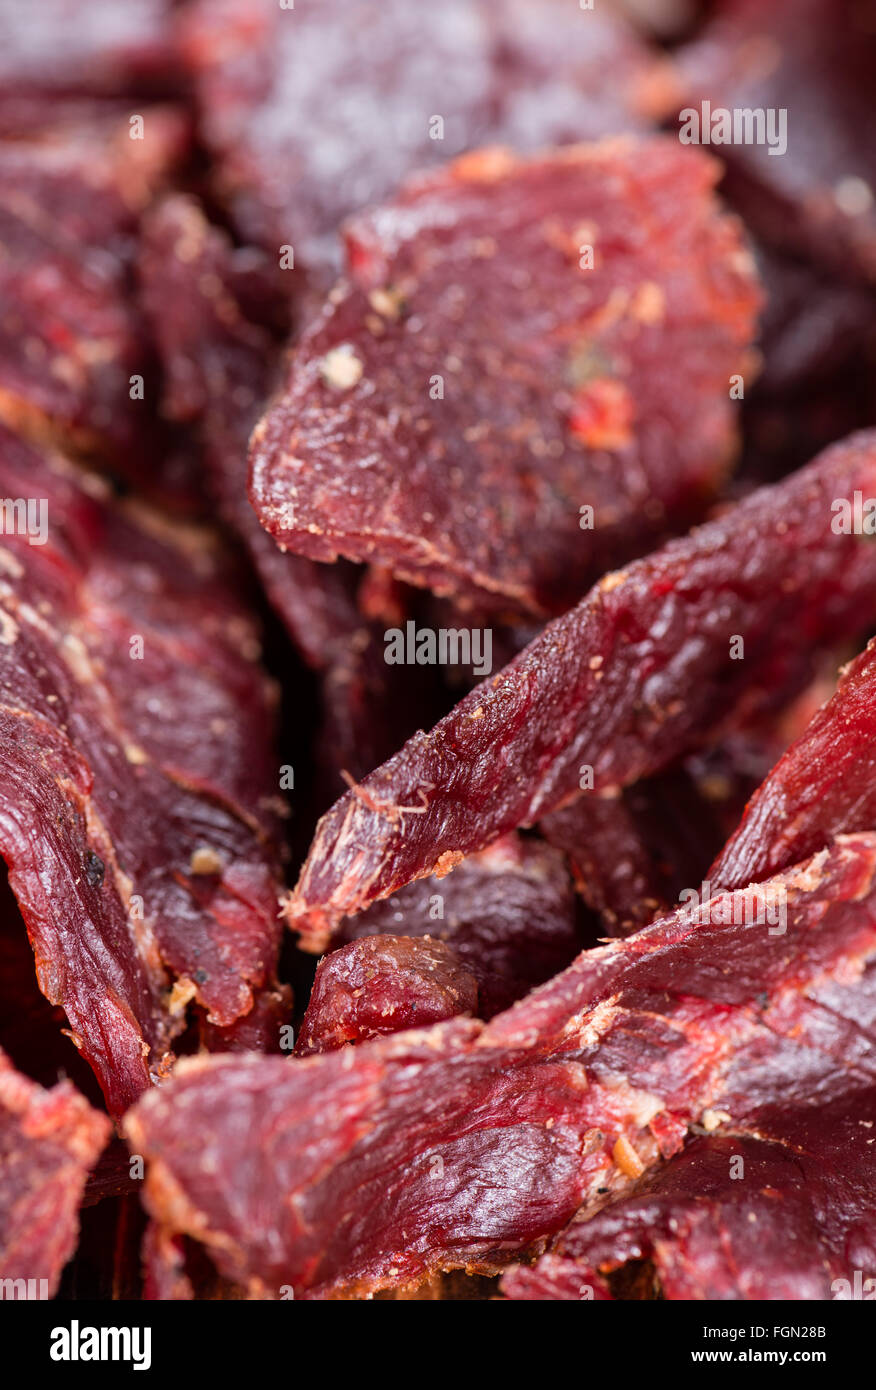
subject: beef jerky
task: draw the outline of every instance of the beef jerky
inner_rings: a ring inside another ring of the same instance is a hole
[[[440,940],[377,935],[352,942],[328,955],[320,962],[295,1049],[299,1056],[329,1051],[378,1036],[426,1026],[459,1015],[477,1013],[477,981],[452,949]]]
[[[188,1001],[196,1000],[219,1026],[228,1026],[251,1009],[254,995],[271,977],[277,954],[277,822],[272,803],[278,777],[271,742],[273,695],[257,663],[259,634],[235,590],[228,557],[209,533],[172,524],[139,504],[114,504],[106,487],[57,456],[42,454],[4,431],[0,435],[0,491],[5,499],[2,562],[0,847],[33,946],[40,988],[51,1002],[64,1008],[75,1043],[96,1072],[111,1111],[120,1112],[167,1068]]]
[[[285,984],[272,989],[264,989],[256,996],[252,1009],[229,1026],[222,1027],[212,1023],[203,1015],[199,1021],[202,1047],[209,1052],[247,1052],[276,1053],[291,1048],[291,1025],[293,998],[291,989]],[[284,1048],[284,1030],[288,1030],[290,1041]]]
[[[63,1268],[75,1248],[78,1229],[77,1214],[88,1174],[112,1131],[109,1119],[93,1109],[68,1081],[47,1091],[15,1071],[8,1058],[0,1054],[0,1277],[5,1282],[14,1280],[15,1290],[11,1297],[48,1298],[55,1294]]]
[[[511,834],[464,861],[453,874],[442,879],[432,878],[409,886],[342,923],[334,941],[338,943],[386,934],[410,937],[431,937],[447,943],[478,981],[479,1015],[488,1019],[568,966],[581,945],[576,926],[576,911],[569,876],[557,851],[538,841]],[[307,950],[311,940],[303,934],[299,943]]]
[[[0,142],[0,416],[16,430],[110,462],[154,486],[163,468],[154,455],[161,440],[152,422],[155,371],[147,348],[144,324],[131,300],[128,284],[139,213],[188,147],[188,120],[173,108],[154,108],[145,115],[143,140],[131,140],[127,117],[94,118],[35,140]]]
[[[620,140],[520,161],[502,151],[479,152],[403,189],[393,202],[347,225],[351,285],[339,289],[292,353],[284,389],[252,435],[250,496],[262,523],[280,543],[311,558],[377,561],[409,582],[529,615],[561,612],[608,568],[645,550],[661,535],[695,517],[725,469],[735,441],[728,377],[741,370],[759,299],[736,224],[719,213],[711,195],[715,165],[663,139],[643,145]],[[652,229],[646,240],[631,230],[643,221]],[[668,360],[673,362],[673,388],[664,380]],[[581,268],[589,246],[593,268]]]
[[[626,940],[584,952],[569,969],[487,1024],[459,1019],[361,1044],[353,1050],[302,1059],[210,1058],[182,1062],[169,1084],[143,1098],[125,1119],[128,1143],[149,1161],[144,1200],[163,1226],[201,1241],[222,1274],[254,1296],[277,1297],[283,1285],[308,1298],[412,1283],[444,1267],[494,1273],[514,1252],[535,1249],[584,1205],[622,1192],[660,1157],[678,1152],[691,1125],[712,1123],[719,1110],[734,1124],[752,1125],[776,1103],[817,1105],[845,1091],[874,1085],[876,836],[844,837],[787,876],[680,911]]]
[[[8,113],[18,121],[23,108],[45,111],[71,97],[119,97],[167,89],[176,73],[174,36],[170,18],[172,0],[138,0],[137,5],[121,7],[109,0],[42,0],[39,5],[23,7],[15,0],[2,0],[0,7],[0,129]]]
[[[243,240],[265,246],[274,258],[285,245],[312,266],[337,259],[335,231],[348,213],[382,198],[409,173],[482,144],[501,140],[528,150],[644,127],[661,67],[629,29],[603,7],[585,15],[556,0],[542,5],[537,13],[522,0],[447,0],[439,7],[413,9],[405,0],[335,0],[283,10],[244,0],[199,0],[185,15],[186,54],[194,76],[204,138],[213,157],[218,189]]]
[[[722,0],[707,28],[679,58],[685,105],[681,114],[681,139],[693,110],[701,143],[711,142],[730,167],[727,191],[753,227],[771,244],[803,253],[846,274],[853,272],[872,282],[876,277],[876,209],[873,198],[876,121],[871,95],[876,36],[869,8],[848,0],[778,0],[766,10],[757,0]],[[733,117],[757,120],[765,122],[732,134]],[[726,135],[720,129],[721,121],[732,128]],[[777,123],[785,117],[784,133]]]
[[[622,791],[613,788],[606,796],[584,797],[545,818],[540,827],[548,839],[567,853],[578,889],[589,906],[599,913],[606,935],[625,935],[670,910],[683,888],[701,882],[705,869],[722,840],[720,822],[687,770],[680,768],[643,781]]]
[[[836,833],[876,827],[876,644],[872,644],[842,672],[837,690],[797,741],[793,743],[751,799],[740,824],[711,867],[708,878],[716,887],[739,887],[770,875],[822,848]]]
[[[608,574],[576,608],[551,624],[508,667],[470,692],[429,734],[417,734],[398,754],[347,793],[322,819],[288,910],[292,925],[305,919],[311,940],[328,935],[339,919],[429,873],[445,874],[461,859],[516,826],[532,824],[585,790],[627,785],[658,770],[729,722],[738,724],[788,697],[810,677],[815,651],[872,622],[876,550],[865,536],[834,531],[833,500],[876,495],[876,437],[864,433],[829,450],[809,467],[773,488],[762,489],[715,521],[620,572]]]
[[[157,342],[164,370],[163,408],[169,420],[195,423],[200,431],[206,468],[222,515],[241,538],[267,594],[304,662],[319,673],[323,714],[315,751],[318,770],[327,788],[320,810],[341,790],[340,768],[357,777],[376,767],[398,745],[399,731],[413,732],[419,720],[439,713],[429,673],[419,668],[413,673],[386,666],[381,628],[364,620],[356,602],[360,572],[350,565],[324,566],[281,551],[259,526],[246,495],[246,449],[249,433],[273,381],[278,349],[267,325],[247,315],[265,282],[265,262],[250,249],[234,251],[227,236],[207,222],[196,200],[178,195],[163,200],[145,218],[139,269],[142,303]]]
[[[656,1295],[671,1300],[820,1300],[852,1297],[855,1287],[876,1290],[876,1216],[872,1179],[876,1093],[871,1088],[817,1107],[782,1108],[758,1119],[757,1133],[722,1131],[693,1138],[684,1151],[658,1167],[630,1192],[590,1219],[577,1219],[532,1268],[519,1267],[503,1276],[503,1293],[515,1299],[582,1299],[609,1283],[616,1289],[631,1262],[648,1261]]]

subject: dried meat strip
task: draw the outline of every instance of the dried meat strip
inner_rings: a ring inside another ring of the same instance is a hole
[[[647,1175],[641,1184],[588,1220],[582,1214],[531,1268],[518,1267],[504,1276],[501,1289],[512,1299],[565,1300],[593,1297],[609,1283],[617,1297],[629,1297],[622,1276],[639,1261],[647,1261],[646,1296],[677,1300],[808,1300],[848,1299],[876,1289],[876,1211],[872,1185],[876,1091],[868,1089],[817,1107],[781,1108],[758,1119],[757,1133],[729,1130],[693,1138],[683,1151]],[[634,1281],[632,1297],[641,1296],[642,1274]]]
[[[345,919],[334,939],[334,944],[386,934],[417,938],[427,936],[447,943],[478,981],[479,1015],[488,1019],[564,969],[580,950],[574,898],[568,872],[558,851],[536,840],[511,834],[466,859],[453,874],[442,879],[432,878],[413,884],[355,916]],[[306,950],[311,943],[304,934],[299,941]]]
[[[836,693],[815,715],[805,732],[793,743],[749,801],[741,823],[710,868],[708,878],[716,889],[742,886],[775,873],[821,848],[838,833],[876,828],[876,642],[871,642],[863,653],[842,671]]]
[[[682,49],[678,60],[684,97],[682,138],[694,112],[694,132],[729,163],[728,193],[747,220],[771,244],[808,255],[844,274],[854,273],[872,282],[876,279],[876,206],[874,202],[876,119],[872,99],[872,76],[876,55],[876,36],[868,6],[849,0],[776,0],[766,8],[757,0],[722,0],[708,26],[689,47]]]
[[[759,300],[753,271],[735,221],[721,214],[712,196],[716,165],[668,140],[639,143],[622,139],[522,160],[500,151],[479,152],[404,188],[392,202],[347,224],[351,284],[340,287],[294,349],[282,390],[252,435],[250,495],[261,522],[280,544],[315,559],[375,561],[410,583],[526,615],[559,614],[607,569],[635,556],[700,515],[732,456],[736,436],[728,379],[743,369]]]
[[[388,762],[354,787],[322,818],[288,910],[291,924],[302,923],[312,942],[326,940],[340,919],[430,873],[445,874],[456,862],[514,827],[534,823],[587,789],[627,785],[658,770],[729,722],[741,722],[805,685],[817,650],[873,623],[876,549],[867,537],[835,530],[837,499],[854,509],[855,495],[876,497],[876,436],[864,433],[835,446],[806,468],[777,486],[758,491],[724,516],[603,580],[568,614],[552,623],[505,670],[476,687],[429,734],[418,734]]]
[[[115,504],[101,480],[0,430],[0,493],[4,495],[0,593],[0,849],[33,946],[40,987],[52,1003],[63,1006],[77,1046],[95,1070],[112,1113],[119,1113],[169,1066],[188,1002],[195,999],[219,1026],[229,1026],[249,1011],[258,990],[271,981],[277,954],[278,822],[273,799],[278,780],[272,741],[274,691],[260,671],[257,629],[224,570],[230,560],[208,532],[175,525],[138,504]]]
[[[440,6],[414,7],[406,0],[322,0],[318,6],[266,7],[257,0],[198,0],[184,16],[185,52],[194,77],[204,139],[213,158],[216,185],[243,240],[264,246],[275,257],[287,245],[309,265],[337,260],[336,230],[348,213],[384,197],[409,173],[485,143],[502,141],[527,150],[645,127],[662,67],[626,24],[602,8],[584,14],[559,0],[544,0],[536,14],[525,0],[444,0]]]
[[[466,969],[453,949],[440,940],[374,935],[350,943],[324,957],[319,964],[295,1049],[299,1057],[324,1052],[382,1035],[425,1026],[461,1015],[477,1013],[478,989],[474,975]]]
[[[71,1083],[64,1081],[48,1091],[16,1072],[8,1058],[0,1052],[0,1270],[6,1298],[50,1298],[56,1293],[61,1273],[75,1247],[78,1230],[77,1215],[88,1175],[109,1137],[112,1128],[108,1118],[92,1108]]]
[[[201,1241],[222,1275],[256,1296],[278,1297],[284,1285],[309,1298],[416,1282],[435,1270],[454,1267],[490,1272],[562,1228],[583,1204],[619,1194],[657,1160],[679,1151],[691,1125],[713,1123],[719,1109],[736,1125],[752,1124],[777,1103],[816,1105],[875,1082],[876,836],[863,834],[844,838],[783,877],[676,913],[634,936],[582,954],[569,969],[488,1024],[458,1019],[309,1059],[211,1058],[183,1062],[167,1085],[143,1098],[125,1119],[130,1146],[149,1160],[145,1196],[151,1214],[170,1231]]]

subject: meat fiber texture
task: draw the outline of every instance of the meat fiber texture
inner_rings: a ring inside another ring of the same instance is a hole
[[[854,511],[854,494],[876,496],[876,435],[864,433],[831,448],[805,469],[772,488],[761,489],[725,515],[623,570],[606,575],[575,609],[552,623],[505,669],[476,687],[429,733],[417,734],[388,762],[357,784],[323,817],[288,908],[289,921],[303,927],[312,943],[327,938],[340,919],[426,875],[447,873],[460,860],[513,828],[532,824],[585,791],[627,785],[658,770],[712,734],[785,701],[809,679],[816,651],[872,624],[876,615],[876,549],[865,535],[844,532],[835,501]]]
[[[109,1138],[112,1126],[108,1118],[93,1109],[70,1082],[64,1081],[47,1091],[16,1071],[5,1054],[0,1053],[0,1163],[4,1176],[0,1189],[0,1277],[6,1290],[11,1279],[15,1292],[4,1293],[9,1298],[48,1298],[56,1294],[62,1270],[75,1249],[78,1231],[78,1212],[88,1174]]]
[[[527,150],[647,127],[663,67],[626,24],[603,5],[587,13],[560,0],[543,0],[536,11],[524,0],[446,0],[439,6],[413,6],[406,0],[329,0],[283,9],[250,0],[198,0],[184,16],[184,51],[193,76],[203,135],[212,156],[216,188],[243,239],[266,248],[274,258],[288,245],[300,264],[322,272],[338,262],[337,227],[348,214],[385,197],[414,169],[430,166],[485,143],[502,142]]]
[[[876,114],[872,99],[872,77],[876,55],[876,37],[868,7],[851,0],[778,0],[766,7],[757,0],[722,0],[704,31],[678,57],[682,91],[682,112],[694,110],[702,128],[703,102],[711,106],[705,129],[714,132],[723,113],[764,111],[774,124],[713,146],[730,167],[727,190],[754,230],[775,246],[806,256],[845,275],[876,282],[876,205],[874,201]],[[778,123],[784,113],[784,138]]]
[[[511,834],[465,860],[453,874],[442,879],[432,878],[413,884],[355,916],[345,919],[334,939],[334,944],[385,934],[418,938],[426,936],[445,942],[474,975],[478,983],[479,1015],[488,1019],[569,965],[580,947],[572,885],[561,855],[554,849],[536,840]],[[307,950],[310,938],[302,936],[299,943]]]
[[[293,351],[283,389],[252,435],[250,497],[263,525],[282,545],[314,559],[375,561],[412,584],[524,615],[560,613],[607,569],[649,549],[655,540],[700,515],[731,460],[736,436],[728,380],[744,370],[760,297],[736,221],[720,213],[712,196],[716,164],[671,142],[620,139],[523,160],[501,151],[478,152],[404,188],[392,202],[350,221],[347,232],[350,285],[339,287]]]
[[[460,1015],[473,1015],[477,1009],[477,981],[451,948],[439,940],[377,935],[353,942],[327,955],[319,964],[295,1049],[298,1056],[324,1052],[381,1035],[425,1026]]]
[[[272,745],[275,693],[260,670],[258,632],[236,589],[229,557],[209,533],[171,523],[138,503],[116,503],[102,481],[1,431],[0,492],[4,499],[0,604],[0,742],[0,847],[34,950],[40,988],[66,1014],[74,1040],[98,1076],[111,1112],[119,1113],[170,1067],[173,1036],[183,1028],[187,1003],[195,1000],[218,1026],[229,1026],[251,1009],[255,995],[272,977],[278,945],[277,767]]]
[[[849,835],[776,880],[678,911],[634,936],[581,954],[569,969],[487,1024],[459,1019],[307,1059],[209,1058],[183,1061],[169,1083],[142,1099],[124,1121],[130,1147],[149,1161],[144,1196],[151,1214],[167,1231],[199,1240],[222,1275],[255,1296],[275,1297],[291,1285],[297,1297],[321,1297],[416,1282],[438,1268],[496,1271],[517,1252],[537,1250],[581,1208],[621,1194],[660,1158],[679,1152],[691,1127],[726,1122],[752,1126],[777,1104],[817,1106],[874,1083],[873,1004],[876,994],[876,835]]]
[[[518,1267],[504,1276],[501,1289],[510,1298],[530,1300],[575,1300],[610,1297],[609,1288],[625,1290],[622,1277],[629,1262],[648,1262],[633,1284],[633,1295],[674,1300],[782,1300],[805,1301],[873,1297],[876,1287],[876,1205],[872,1186],[876,1117],[876,1092],[872,1087],[817,1106],[783,1107],[781,1103],[758,1117],[756,1134],[722,1125],[720,1132],[695,1136],[682,1152],[653,1170],[631,1191],[589,1219],[576,1219],[532,1268]]]
[[[129,280],[135,252],[139,215],[189,150],[190,132],[186,115],[167,105],[145,110],[142,138],[133,139],[128,114],[114,106],[107,110],[86,109],[71,120],[40,132],[37,138],[0,140],[0,353],[0,419],[18,431],[111,464],[156,492],[174,482],[166,457],[168,439],[155,427],[155,372],[143,321],[130,294]]]

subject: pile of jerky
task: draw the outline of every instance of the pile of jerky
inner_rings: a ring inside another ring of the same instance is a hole
[[[0,1066],[0,1277],[68,1298],[831,1299],[876,1286],[876,648],[876,102],[876,21],[854,0],[574,6],[566,0],[323,0],[286,6],[271,0],[0,0]]]

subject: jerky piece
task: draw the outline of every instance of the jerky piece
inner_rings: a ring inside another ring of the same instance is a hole
[[[609,567],[646,550],[661,535],[694,519],[725,469],[735,441],[727,378],[741,369],[759,298],[736,223],[720,214],[711,195],[715,164],[663,139],[643,144],[622,140],[577,147],[524,163],[503,152],[480,152],[402,190],[393,202],[348,224],[351,285],[340,288],[293,352],[284,390],[252,434],[250,494],[261,522],[280,543],[314,559],[376,560],[410,583],[533,615],[561,612]],[[667,360],[673,363],[673,389],[665,381]],[[632,230],[644,222],[650,229],[647,239]],[[593,268],[581,268],[589,246]]]
[[[0,847],[35,952],[39,986],[50,1001],[64,1007],[74,1040],[97,1074],[111,1111],[118,1114],[171,1063],[171,1039],[184,1025],[186,1004],[194,999],[223,1027],[249,1012],[256,991],[271,980],[278,949],[276,819],[272,805],[277,773],[271,746],[274,694],[257,665],[258,633],[225,572],[230,561],[209,533],[176,526],[139,505],[113,504],[103,484],[56,456],[43,455],[4,431],[0,433],[0,494],[4,495],[0,641]]]
[[[850,1297],[863,1278],[876,1275],[876,1207],[872,1185],[876,1093],[871,1088],[818,1107],[782,1108],[758,1120],[758,1133],[725,1132],[693,1138],[684,1151],[650,1172],[640,1185],[590,1219],[577,1219],[532,1268],[520,1267],[503,1276],[502,1292],[515,1299],[581,1299],[587,1286],[602,1288],[607,1277],[616,1288],[619,1274],[630,1261],[648,1260],[656,1277],[658,1295],[669,1300],[785,1299],[797,1301]]]
[[[405,0],[327,0],[284,10],[248,0],[200,0],[185,14],[186,54],[193,71],[204,137],[214,159],[219,191],[243,240],[264,246],[274,258],[288,245],[310,265],[337,260],[336,230],[347,214],[386,196],[408,173],[488,142],[503,141],[528,150],[645,127],[651,90],[662,69],[628,27],[601,7],[585,15],[560,0],[544,0],[537,13],[523,0],[446,0],[439,6],[414,8]]]
[[[46,1298],[55,1295],[63,1268],[75,1248],[78,1229],[77,1215],[89,1170],[96,1161],[112,1130],[109,1119],[92,1108],[70,1082],[63,1082],[47,1091],[15,1071],[8,1058],[0,1056],[0,1279],[15,1282],[12,1297]]]
[[[876,32],[868,6],[850,0],[777,0],[766,9],[758,0],[723,0],[703,34],[680,54],[680,76],[688,105],[682,112],[681,139],[693,110],[701,143],[712,142],[731,170],[727,191],[753,227],[771,244],[807,254],[844,274],[855,273],[872,281],[876,278],[876,206],[874,202],[876,118],[872,100],[872,74],[876,57]],[[733,135],[733,117],[746,123]]]
[[[352,789],[322,819],[288,909],[292,925],[305,919],[310,940],[326,939],[340,917],[357,911],[414,879],[448,872],[457,861],[514,827],[533,823],[576,797],[582,785],[600,791],[651,774],[728,723],[738,723],[786,699],[806,682],[816,650],[874,622],[876,550],[864,536],[834,531],[834,500],[876,495],[876,436],[863,433],[829,450],[809,467],[773,488],[762,489],[717,520],[618,573],[609,574],[569,614],[554,622],[503,671],[474,690],[428,734],[418,734],[391,760]]]
[[[221,1027],[211,1023],[207,1018],[200,1018],[201,1043],[207,1052],[246,1052],[275,1053],[289,1049],[291,1042],[284,1047],[284,1028],[288,1030],[291,1039],[291,1024],[293,997],[289,986],[281,985],[276,988],[261,990],[249,1012],[229,1026]]]
[[[577,886],[588,905],[599,913],[607,936],[625,935],[670,910],[683,888],[701,882],[706,866],[722,839],[720,823],[689,773],[682,767],[646,780],[622,791],[612,789],[604,796],[584,797],[544,819],[539,826],[550,842],[566,851]]]
[[[318,769],[328,786],[320,810],[340,792],[340,768],[356,778],[373,769],[398,746],[399,738],[440,713],[431,672],[421,667],[412,672],[386,665],[382,627],[365,622],[355,602],[360,572],[345,564],[329,567],[281,551],[259,526],[246,495],[248,435],[272,383],[278,351],[269,331],[246,314],[265,278],[264,261],[250,250],[236,252],[222,231],[209,225],[195,199],[176,196],[164,199],[145,219],[140,267],[141,299],[159,348],[165,375],[163,407],[170,419],[198,423],[208,472],[221,514],[242,539],[267,594],[303,660],[320,674],[323,720],[315,751]]]
[[[836,693],[818,712],[802,736],[792,744],[748,803],[741,823],[710,868],[708,879],[717,887],[740,887],[775,873],[821,848],[838,833],[876,827],[876,642],[871,642],[865,651],[842,671]]]
[[[17,120],[23,107],[54,111],[56,102],[70,96],[118,96],[167,89],[177,72],[174,56],[175,45],[170,16],[173,0],[139,0],[136,5],[120,6],[113,0],[40,0],[40,4],[23,6],[15,0],[1,0],[0,5],[0,129],[8,113]]]
[[[567,871],[557,851],[535,840],[511,834],[465,860],[451,876],[415,883],[342,923],[334,943],[387,934],[409,937],[432,937],[447,943],[478,981],[479,1015],[488,1019],[569,965],[579,948],[574,897]],[[299,942],[306,950],[311,943],[305,934]]]
[[[110,461],[155,486],[157,431],[150,419],[148,394],[155,380],[142,320],[131,300],[128,284],[138,214],[188,147],[188,120],[175,109],[155,108],[145,114],[143,140],[131,140],[127,117],[96,118],[40,140],[0,143],[0,418],[17,430]]]
[[[720,1108],[736,1124],[752,1124],[776,1102],[816,1105],[846,1091],[874,1085],[876,1025],[876,835],[847,836],[785,877],[674,914],[633,937],[582,954],[570,968],[487,1025],[461,1019],[364,1043],[349,1051],[290,1061],[267,1058],[210,1058],[183,1062],[168,1085],[142,1099],[126,1119],[127,1140],[149,1163],[145,1195],[150,1212],[172,1232],[191,1235],[205,1246],[220,1272],[255,1295],[276,1297],[284,1284],[309,1297],[409,1284],[437,1269],[457,1266],[488,1273],[558,1230],[582,1205],[627,1189],[658,1157],[679,1151],[689,1127]]]
[[[312,992],[295,1048],[297,1055],[325,1052],[384,1034],[421,1027],[460,1015],[477,1013],[478,988],[475,978],[461,963],[455,952],[440,940],[378,935],[352,942],[324,958],[318,966]]]

